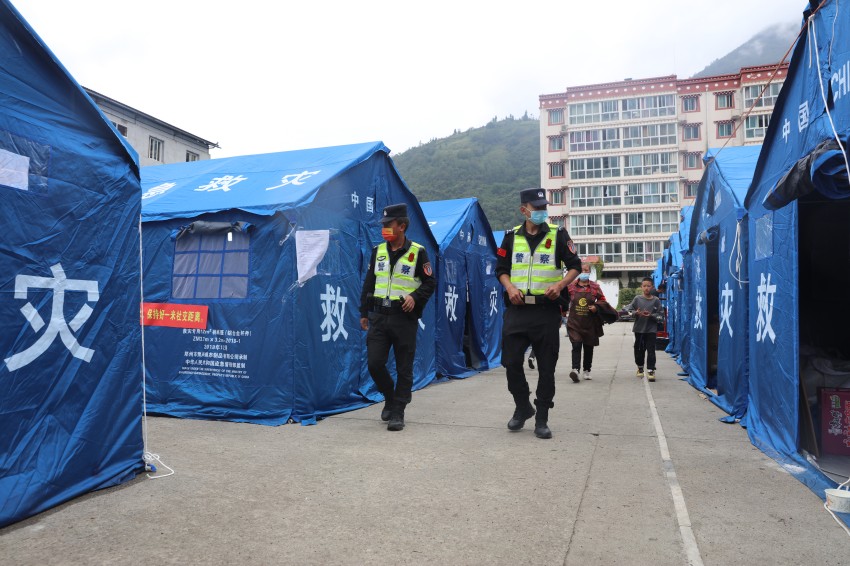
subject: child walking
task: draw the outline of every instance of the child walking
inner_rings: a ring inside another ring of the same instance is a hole
[[[647,277],[642,280],[641,286],[642,294],[637,296],[633,300],[626,308],[629,312],[634,312],[636,316],[633,327],[633,332],[635,336],[634,351],[637,370],[636,376],[640,378],[644,377],[644,362],[646,362],[646,376],[649,382],[655,382],[656,359],[655,346],[657,328],[656,315],[661,314],[662,310],[659,298],[652,294],[654,285],[651,278]]]

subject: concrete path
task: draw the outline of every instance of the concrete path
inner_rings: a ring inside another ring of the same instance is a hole
[[[289,425],[274,428],[234,423],[148,418],[150,449],[177,471],[170,477],[152,480],[143,476],[127,484],[85,496],[0,531],[0,564],[8,565],[79,564],[453,564],[619,565],[850,564],[850,540],[811,492],[750,444],[743,428],[718,422],[723,413],[675,375],[679,369],[665,353],[659,353],[658,381],[650,385],[634,377],[629,323],[610,325],[596,354],[592,380],[574,384],[569,380],[569,343],[563,338],[554,409],[549,420],[555,438],[541,441],[533,436],[533,421],[516,434],[505,429],[513,410],[502,368],[472,378],[434,385],[415,393],[404,432],[388,432],[379,419],[380,405],[329,418],[312,427]]]

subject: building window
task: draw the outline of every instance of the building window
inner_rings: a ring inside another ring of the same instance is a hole
[[[604,263],[622,263],[622,243],[618,242],[597,242],[593,243],[577,243],[576,246],[579,257],[596,256],[600,256]]]
[[[701,138],[700,131],[700,124],[685,124],[683,128],[683,141],[689,141],[698,140]]]
[[[247,299],[250,249],[250,237],[246,232],[239,232],[196,234],[183,234],[176,240],[172,284],[172,299]]]
[[[624,205],[663,204],[670,204],[679,202],[679,195],[677,183],[674,181],[666,182],[642,183],[631,183],[625,186]]]
[[[621,214],[592,214],[588,215],[570,215],[570,236],[576,236],[622,234],[622,218]]]
[[[715,109],[729,109],[734,108],[734,97],[732,92],[723,92],[715,94]]]
[[[626,242],[626,262],[656,262],[663,253],[663,241],[647,241],[645,242]]]
[[[548,111],[548,125],[557,125],[564,124],[564,109],[552,109]]]
[[[664,145],[673,145],[677,144],[676,135],[676,123],[669,123],[667,124],[656,124],[641,126],[629,126],[623,128],[623,148],[646,147]]]
[[[560,205],[564,204],[564,191],[560,190],[550,191],[550,203],[554,205]]]
[[[194,162],[199,160],[199,155],[196,153],[187,150],[186,153],[186,162]]]
[[[746,118],[745,127],[745,137],[748,139],[759,138],[763,138],[770,121],[770,114],[760,114],[762,115],[749,116]]]
[[[611,206],[618,206],[622,204],[621,194],[619,185],[603,185],[599,186],[591,186],[575,187],[571,188],[571,199],[570,204],[571,208]]]
[[[148,157],[153,160],[163,162],[163,150],[164,144],[163,140],[158,139],[151,136],[149,139],[149,150]]]
[[[678,229],[680,213],[677,211],[659,211],[655,212],[638,212],[626,213],[626,234],[652,233],[657,233],[670,234]]]
[[[697,169],[701,168],[701,153],[687,153],[684,157],[684,162],[683,169]]]
[[[699,111],[699,96],[687,96],[682,98],[682,112],[695,112]]]
[[[602,117],[601,112],[600,102],[590,102],[586,103],[571,104],[568,106],[570,125],[577,125],[601,122]]]
[[[561,216],[557,216],[553,217],[549,217],[548,223],[553,224],[561,228],[565,228],[566,220],[565,222],[565,217]]]
[[[692,182],[686,182],[685,189],[685,198],[695,198],[697,195],[699,183],[697,180]]]
[[[624,159],[623,170],[623,176],[639,176],[665,174],[676,173],[678,170],[676,153],[671,152],[667,153],[659,153],[628,155],[623,156]]]
[[[116,129],[122,136],[127,137],[128,130],[126,126],[113,121],[111,122]]]
[[[747,109],[754,108],[769,107],[774,106],[782,85],[781,83],[772,83],[765,89],[765,85],[750,85],[744,87],[744,107]],[[762,94],[764,88],[764,93]]]
[[[565,168],[563,162],[557,162],[553,163],[549,163],[549,178],[561,178],[565,177]]]
[[[716,126],[717,126],[717,138],[732,138],[734,130],[734,124],[730,121],[725,122],[718,122]]]
[[[620,177],[619,155],[610,157],[588,158],[570,160],[570,175],[571,179],[584,179],[599,178]]]
[[[675,96],[671,94],[669,95],[658,95],[635,98],[621,99],[622,119],[632,119],[662,117],[675,115]]]
[[[620,120],[619,105],[617,100],[609,100],[600,102],[601,118],[603,122],[610,121],[615,121]]]
[[[548,138],[549,142],[549,146],[548,148],[550,152],[562,151],[564,148],[564,136],[553,136]]]
[[[607,128],[605,129],[587,130],[570,132],[569,137],[569,148],[571,152],[590,151],[596,151],[610,149],[620,149],[619,130],[616,128]]]

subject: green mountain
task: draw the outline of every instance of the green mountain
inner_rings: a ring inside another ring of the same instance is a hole
[[[470,129],[465,132],[456,131],[451,137],[432,140],[427,143],[392,156],[395,165],[410,189],[420,201],[427,201],[477,197],[493,229],[499,231],[520,223],[519,202],[519,191],[524,188],[540,186],[539,121],[526,115],[518,119],[510,117],[500,121],[495,118],[484,127]]]

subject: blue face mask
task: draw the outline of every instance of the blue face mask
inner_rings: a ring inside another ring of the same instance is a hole
[[[590,277],[590,274],[588,273],[581,273],[580,275],[579,273],[578,279],[582,281],[588,281]]]
[[[543,223],[547,220],[548,216],[548,212],[545,210],[535,210],[530,212],[530,219],[533,224],[539,225]]]

